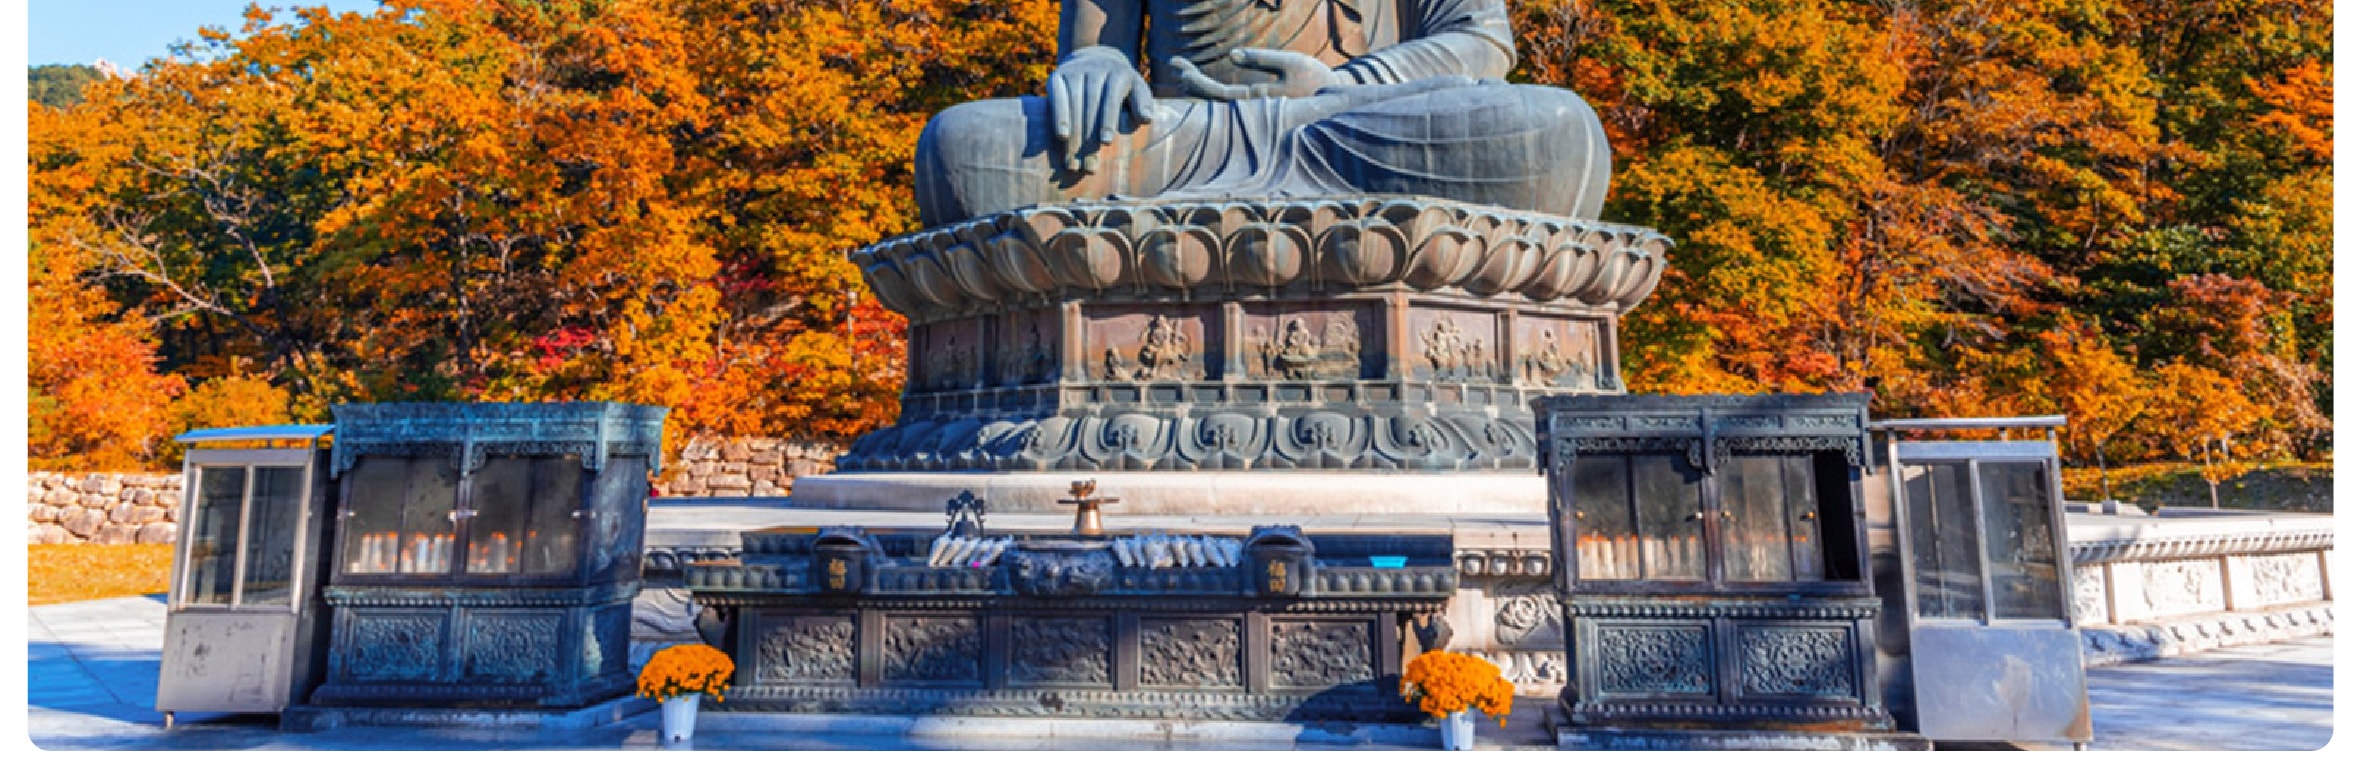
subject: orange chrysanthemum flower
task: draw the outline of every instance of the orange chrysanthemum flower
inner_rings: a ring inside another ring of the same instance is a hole
[[[705,692],[721,702],[735,668],[733,660],[721,651],[702,644],[685,644],[668,647],[657,652],[642,670],[638,680],[638,695],[664,701],[675,696]]]
[[[1404,672],[1401,689],[1404,698],[1419,705],[1421,710],[1437,718],[1471,708],[1495,719],[1503,728],[1513,703],[1514,686],[1502,678],[1497,667],[1482,658],[1437,650],[1425,653],[1413,659]]]

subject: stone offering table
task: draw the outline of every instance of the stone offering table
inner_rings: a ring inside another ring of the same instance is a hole
[[[738,661],[739,673],[722,709],[800,712],[1269,720],[1416,721],[1420,713],[1398,697],[1399,670],[1412,617],[1439,613],[1459,587],[1449,535],[1310,535],[1291,527],[1258,527],[1252,534],[1146,534],[1087,537],[1045,532],[988,533],[960,539],[967,548],[938,549],[939,530],[839,528],[745,532],[741,558],[686,565],[685,583],[705,612],[700,628]]]

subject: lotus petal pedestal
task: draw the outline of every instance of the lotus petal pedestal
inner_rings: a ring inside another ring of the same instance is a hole
[[[848,471],[1411,470],[1451,472],[1529,470],[1536,460],[1529,399],[1542,395],[1622,392],[1616,345],[1617,317],[1654,290],[1672,241],[1652,230],[1424,198],[1358,200],[1129,201],[1029,207],[906,236],[865,248],[855,256],[880,301],[910,319],[909,379],[898,424],[863,437],[838,464]]]

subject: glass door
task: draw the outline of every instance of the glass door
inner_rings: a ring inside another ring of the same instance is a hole
[[[342,573],[349,575],[441,576],[450,573],[457,540],[459,473],[450,456],[389,457],[363,456],[345,476]]]
[[[1689,465],[1680,453],[1584,455],[1576,458],[1570,467],[1575,503],[1575,570],[1581,582],[1643,581],[1702,582],[1707,574],[1702,498],[1703,472]]]
[[[191,466],[188,535],[182,546],[176,601],[177,606],[292,609],[305,514],[303,509],[310,494],[306,467],[220,463]]]
[[[1820,512],[1814,492],[1813,461],[1809,456],[1740,454],[1731,456],[1716,471],[1722,548],[1722,580],[1737,582],[1773,582],[1818,581],[1825,579],[1820,546]]]

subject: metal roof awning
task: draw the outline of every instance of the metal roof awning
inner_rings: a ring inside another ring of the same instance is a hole
[[[229,441],[315,439],[328,434],[334,430],[334,426],[329,424],[292,424],[264,426],[221,428],[192,430],[175,437],[175,441],[187,444]]]

